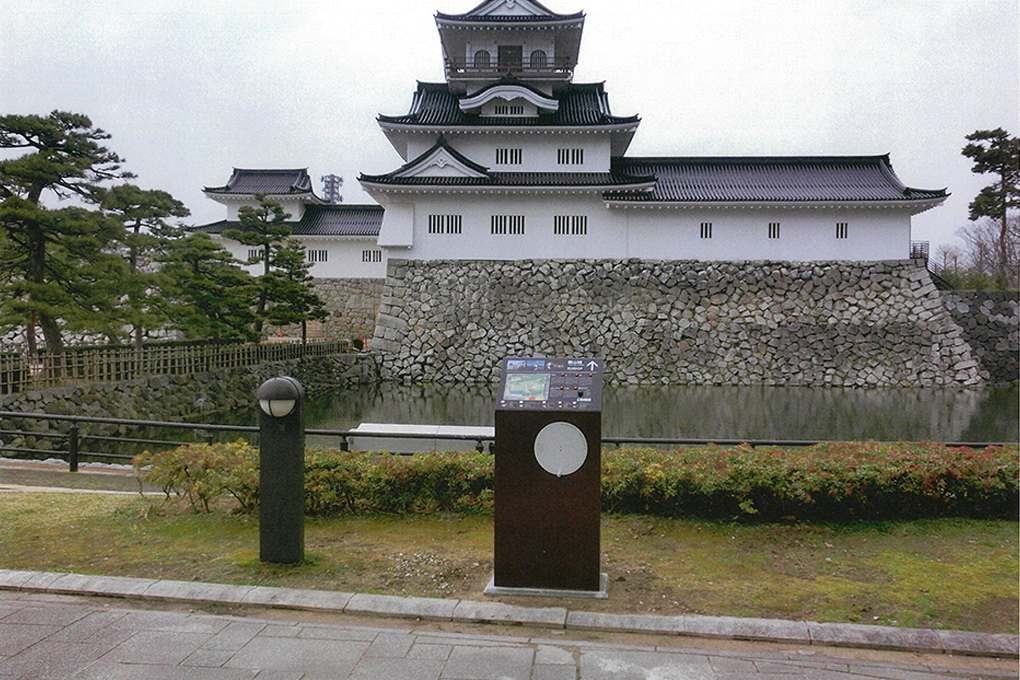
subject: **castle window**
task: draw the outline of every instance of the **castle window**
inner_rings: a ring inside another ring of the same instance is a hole
[[[496,164],[501,165],[520,165],[522,162],[522,148],[496,148]]]
[[[556,215],[553,221],[554,235],[587,235],[587,216],[583,215]]]
[[[712,222],[702,222],[700,229],[700,237],[703,239],[712,239]]]
[[[525,232],[525,216],[521,215],[491,215],[491,234],[496,235],[523,235]]]
[[[521,105],[495,105],[493,108],[493,115],[498,116],[515,116],[519,117],[525,115],[525,107]]]
[[[462,234],[462,215],[429,215],[428,230],[428,234]]]
[[[377,263],[382,262],[382,250],[363,250],[363,262],[368,263]]]
[[[559,165],[583,165],[584,161],[584,148],[562,148],[557,150],[557,161]]]
[[[837,222],[836,225],[836,239],[848,239],[848,222]]]
[[[307,250],[306,253],[307,261],[310,263],[328,262],[328,251],[324,249],[319,250]]]
[[[491,56],[489,52],[485,50],[479,50],[474,55],[473,63],[475,68],[482,69],[488,69],[491,65]]]
[[[248,260],[260,260],[263,258],[263,254],[264,250],[260,248],[258,249],[248,249]]]
[[[541,50],[534,50],[530,56],[530,66],[535,69],[544,69],[547,65],[547,56],[545,52]]]
[[[778,239],[780,236],[780,222],[771,222],[768,226],[768,239]]]

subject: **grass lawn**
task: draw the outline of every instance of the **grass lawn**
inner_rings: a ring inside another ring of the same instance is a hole
[[[1012,521],[935,520],[833,525],[731,523],[604,515],[602,519],[602,569],[610,575],[610,599],[602,601],[571,601],[570,607],[620,613],[707,614],[959,629],[999,633],[1018,633],[1018,526]],[[259,563],[257,518],[220,512],[200,515],[144,497],[48,493],[0,493],[0,568],[74,572],[483,600],[482,591],[492,572],[492,516],[366,517],[308,517],[305,524],[306,564],[287,567]],[[535,600],[500,598],[513,604],[536,604]],[[541,599],[538,604],[551,607],[556,601]]]

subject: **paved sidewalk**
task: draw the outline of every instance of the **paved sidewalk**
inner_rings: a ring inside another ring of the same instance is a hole
[[[63,596],[0,592],[0,678],[7,680],[250,680],[337,680],[341,679],[428,680],[747,680],[938,679],[993,679],[1017,677],[1015,663],[964,657],[918,657],[904,661],[874,660],[858,652],[841,656],[830,650],[799,649],[741,652],[633,644],[610,644],[541,636],[507,636],[436,631],[216,615],[178,611],[155,611],[106,606]]]
[[[443,599],[418,612],[433,621],[392,620],[393,629],[386,622],[349,616],[396,616],[429,601],[336,593],[29,572],[0,572],[0,680],[234,679],[307,680],[378,678],[388,680],[708,680],[829,680],[883,678],[892,680],[1017,678],[1016,636],[978,636],[1001,646],[1007,658],[833,647],[808,640],[773,644],[736,642],[721,629],[716,639],[681,637],[679,630],[651,630],[647,624],[657,617],[625,617],[586,626],[558,625],[548,620],[553,609],[528,609],[491,603],[471,603],[459,618],[442,611]],[[218,615],[189,611],[188,606],[234,607],[252,616]],[[133,592],[108,600],[112,591]],[[24,588],[9,585],[21,580]]]

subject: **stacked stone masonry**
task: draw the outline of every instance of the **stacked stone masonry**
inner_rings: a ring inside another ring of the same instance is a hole
[[[374,384],[380,379],[374,355],[364,353],[298,359],[241,368],[195,374],[163,376],[117,382],[74,385],[42,391],[29,391],[0,396],[0,411],[179,422],[184,421],[203,422],[202,417],[212,413],[241,412],[254,408],[256,388],[267,378],[288,374],[298,379],[309,394],[340,389],[356,384]],[[66,433],[71,425],[67,421],[19,420],[15,418],[0,419],[0,441],[7,446],[47,449],[60,444],[50,439],[10,433],[15,430]],[[111,424],[90,426],[90,434],[97,436],[118,436],[130,431],[129,427]]]
[[[497,377],[499,360],[508,356],[594,356],[606,360],[606,380],[616,383],[648,384],[836,386],[980,386],[992,379],[948,310],[922,262],[722,262],[617,260],[457,261],[390,261],[372,346],[381,354],[381,376],[411,382],[489,382]]]
[[[322,332],[324,337],[331,339],[363,339],[367,342],[373,336],[379,304],[383,291],[383,281],[379,279],[320,279],[314,280],[314,290],[324,302],[329,316],[323,322]]]
[[[943,292],[943,299],[955,322],[961,327],[964,339],[968,342],[987,377],[988,383],[998,386],[1014,385],[1018,383],[1020,344],[1018,336],[1020,297],[1015,292],[957,291]]]

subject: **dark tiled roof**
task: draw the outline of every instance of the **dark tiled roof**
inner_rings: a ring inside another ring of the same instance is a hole
[[[913,201],[946,198],[946,190],[925,190],[906,187],[893,172],[888,155],[860,157],[737,157],[693,158],[614,158],[612,166],[615,173],[655,175],[657,181],[654,191],[639,195],[607,193],[606,199],[611,201],[692,203],[715,202],[807,202]]]
[[[202,190],[207,193],[216,194],[251,195],[258,193],[264,193],[274,195],[288,195],[313,193],[311,179],[306,169],[286,169],[282,170],[264,169],[241,169],[235,168],[226,185],[221,187],[206,187]]]
[[[440,21],[446,21],[492,23],[511,23],[534,22],[543,22],[551,20],[578,20],[584,17],[583,11],[568,15],[557,14],[540,3],[536,0],[532,0],[533,4],[544,14],[540,16],[491,16],[475,14],[489,2],[483,2],[467,13],[455,15],[436,12],[436,18]]]
[[[639,116],[623,117],[613,116],[610,111],[607,94],[602,83],[569,85],[566,89],[553,95],[559,102],[559,108],[556,112],[532,117],[519,118],[489,117],[465,113],[460,109],[459,102],[464,95],[453,94],[446,83],[420,83],[408,114],[400,116],[379,115],[378,119],[381,123],[433,127],[503,126],[511,127],[558,126],[594,126],[639,123]]]
[[[294,236],[378,236],[384,212],[383,207],[376,205],[309,205],[300,222],[290,225]],[[222,220],[214,223],[193,227],[191,231],[215,234],[221,234],[225,231],[240,226],[237,221]]]
[[[586,188],[611,187],[639,188],[643,188],[655,180],[651,177],[634,176],[618,172],[598,173],[524,172],[517,173],[491,172],[484,177],[397,177],[392,173],[384,175],[361,175],[358,180],[364,183],[397,186],[452,186],[501,187],[569,187]]]

